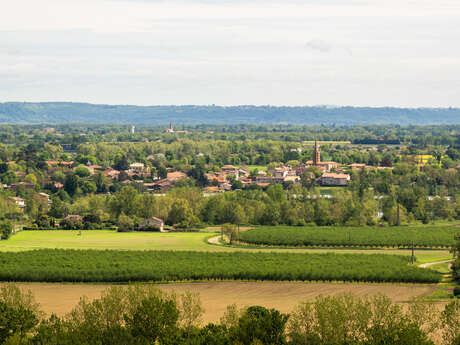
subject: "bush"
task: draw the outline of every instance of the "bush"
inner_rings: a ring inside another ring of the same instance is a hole
[[[128,216],[127,216],[123,213],[119,216],[118,223],[118,232],[128,232],[133,231],[134,227],[134,223],[132,219]]]
[[[1,222],[0,225],[0,239],[5,240],[9,238],[11,236],[13,228],[11,222],[7,221],[5,222]]]
[[[453,291],[453,295],[457,297],[460,297],[460,285],[456,286],[455,286]]]

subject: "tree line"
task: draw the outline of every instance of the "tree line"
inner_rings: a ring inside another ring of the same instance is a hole
[[[458,345],[460,341],[460,300],[452,300],[440,312],[430,303],[414,300],[404,308],[383,295],[361,298],[348,294],[331,297],[319,296],[312,302],[300,303],[290,314],[259,306],[239,307],[231,304],[219,321],[206,324],[202,322],[204,310],[199,295],[188,292],[181,295],[165,293],[151,285],[137,285],[125,287],[110,287],[93,301],[83,297],[72,311],[61,317],[54,314],[46,316],[40,309],[32,294],[23,292],[13,284],[0,287],[0,344],[43,345],[175,345],[179,344],[193,345],[356,345],[408,344],[415,345]]]

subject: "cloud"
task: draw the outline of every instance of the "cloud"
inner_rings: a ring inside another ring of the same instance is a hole
[[[460,105],[460,100],[454,93],[460,86],[460,33],[457,22],[460,17],[460,1],[439,0],[434,3],[428,0],[367,0],[341,1],[285,0],[222,0],[149,0],[143,1],[109,0],[16,0],[7,2],[0,13],[0,100],[86,100],[99,103],[172,104],[245,104],[343,104],[416,106],[423,105]]]
[[[305,45],[306,48],[311,50],[318,51],[322,53],[327,53],[331,51],[332,47],[324,41],[320,40],[309,40]]]

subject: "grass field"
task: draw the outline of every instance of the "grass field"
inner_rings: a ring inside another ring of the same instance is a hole
[[[265,252],[269,251],[280,252],[311,253],[365,253],[370,254],[377,253],[403,255],[411,255],[411,250],[387,249],[380,250],[372,249],[340,249],[328,248],[314,249],[292,248],[274,248],[264,247],[244,248],[213,245],[208,244],[206,240],[211,236],[217,236],[219,233],[172,233],[142,232],[120,233],[114,231],[94,230],[82,231],[80,237],[77,231],[66,231],[24,231],[16,234],[6,241],[0,241],[0,252],[17,252],[21,251],[47,248],[70,249],[105,249],[128,250],[177,250],[210,251],[220,252],[235,251]],[[453,255],[447,250],[416,250],[415,252],[418,264],[451,259]],[[218,231],[217,227],[210,230]]]
[[[170,233],[148,232],[140,232],[120,233],[115,231],[105,230],[99,230],[81,231],[81,236],[79,231],[59,230],[51,231],[23,231],[16,234],[6,241],[0,241],[0,251],[18,251],[49,248],[53,249],[57,248],[62,249],[106,249],[129,250],[205,250],[210,248],[205,239],[214,234],[206,233]]]
[[[430,285],[370,284],[366,283],[358,284],[350,284],[319,283],[311,284],[288,282],[207,282],[205,283],[166,284],[156,285],[161,289],[169,292],[173,291],[180,294],[188,291],[199,293],[205,311],[204,322],[216,322],[224,313],[227,306],[235,303],[240,307],[255,305],[260,305],[270,308],[275,308],[285,313],[291,311],[299,302],[312,301],[319,295],[335,295],[343,293],[352,293],[360,296],[371,295],[382,293],[391,298],[394,302],[403,303],[414,297],[426,297],[436,292],[438,286]],[[25,291],[30,290],[34,295],[44,311],[49,315],[54,313],[60,316],[71,311],[82,296],[86,296],[91,300],[100,297],[101,292],[111,286],[106,284],[70,284],[48,283],[17,283],[19,287]]]

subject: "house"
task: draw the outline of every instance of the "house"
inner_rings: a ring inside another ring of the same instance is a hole
[[[203,189],[204,196],[207,196],[219,193],[221,191],[218,186],[208,186]]]
[[[153,217],[140,222],[138,225],[139,230],[158,230],[161,232],[165,232],[164,228],[164,224],[163,220],[155,217]]]
[[[324,172],[318,180],[321,185],[332,186],[346,186],[348,182],[350,179],[350,175],[341,173],[336,173]]]
[[[287,166],[283,166],[279,167],[276,167],[272,169],[269,169],[268,171],[273,177],[278,178],[282,178],[286,177],[291,170],[291,167]]]
[[[12,196],[8,198],[13,201],[14,201],[19,208],[23,208],[25,207],[25,203],[24,199],[23,199],[19,197],[14,197]]]
[[[95,165],[91,164],[90,163],[91,162],[87,162],[89,163],[88,165],[87,163],[86,168],[90,171],[91,175],[94,175],[96,170],[102,170],[103,168],[103,167],[99,165]]]
[[[83,216],[75,214],[71,214],[67,215],[64,219],[64,220],[74,222],[83,222]]]
[[[149,190],[158,191],[167,191],[171,189],[172,187],[172,181],[167,179],[164,179],[156,181],[152,184],[154,185],[150,187]]]
[[[45,202],[49,204],[51,204],[51,200],[49,195],[47,193],[41,192],[39,194],[38,192],[38,197],[44,201]]]
[[[238,171],[239,172],[239,176],[249,176],[250,174],[250,170],[245,167],[240,167]]]
[[[315,167],[319,170],[328,172],[339,167],[339,165],[337,162],[327,161],[320,161],[315,163],[314,161],[310,160],[306,162],[306,166],[310,167],[314,166]]]
[[[120,171],[110,168],[105,170],[104,169],[103,174],[104,176],[113,179],[118,178],[119,174],[120,176]]]
[[[353,170],[360,170],[364,168],[366,168],[366,164],[360,163],[352,163],[347,166]]]
[[[71,167],[73,165],[74,161],[45,161],[48,167],[55,166]]]
[[[31,183],[25,182],[17,182],[19,183],[14,183],[9,186],[9,188],[10,190],[17,191],[20,186],[22,186],[26,189],[28,190],[32,190],[35,189],[35,185]]]
[[[222,173],[226,175],[234,176],[237,180],[239,177],[239,169],[236,167],[232,165],[224,165],[221,169]]]
[[[284,181],[284,177],[265,176],[257,176],[255,180],[256,184],[264,183],[273,184],[282,184]]]
[[[288,183],[296,183],[300,182],[300,178],[299,176],[295,176],[289,175],[284,178],[284,182],[286,183],[290,182]]]
[[[183,178],[187,178],[187,175],[185,173],[178,171],[173,172],[167,173],[167,179],[171,181],[176,181]]]
[[[144,169],[144,163],[136,162],[129,165],[129,170],[133,172],[138,173],[142,172]]]
[[[63,188],[64,186],[63,184],[59,182],[56,182],[53,184],[54,188],[58,189],[58,190]]]

